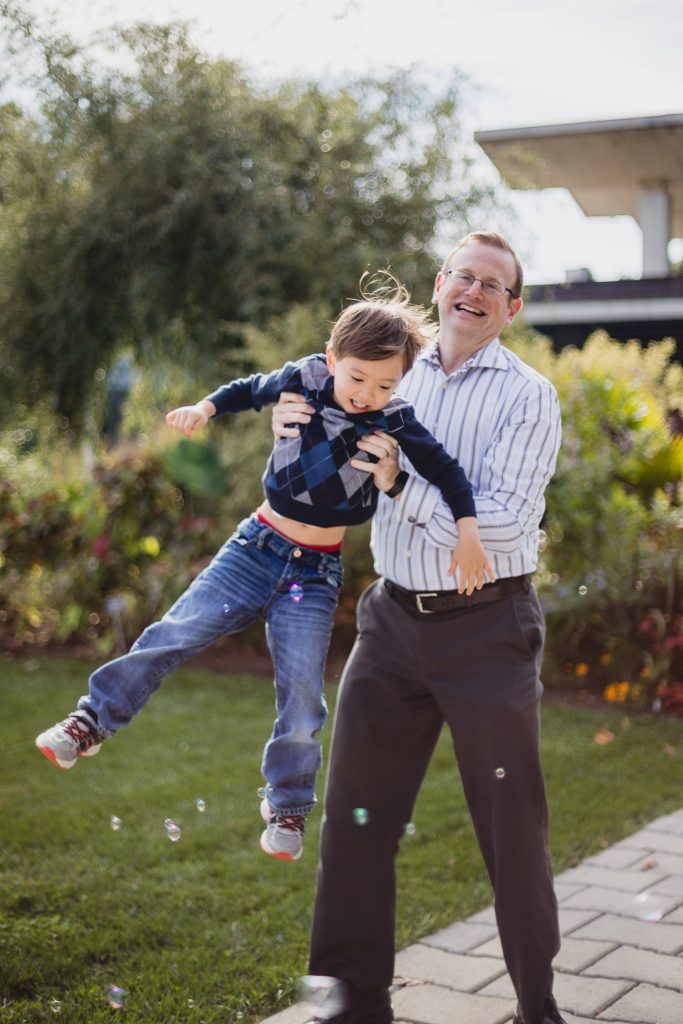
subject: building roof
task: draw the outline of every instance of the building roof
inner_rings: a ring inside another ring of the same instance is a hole
[[[666,188],[672,200],[671,237],[683,237],[683,113],[644,117],[475,132],[475,140],[484,150],[511,187],[534,189],[561,187],[568,189],[586,215],[633,215],[638,221],[640,196],[644,190]]]

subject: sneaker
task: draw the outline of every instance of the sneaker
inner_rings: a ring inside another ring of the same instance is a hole
[[[80,756],[93,756],[99,752],[103,738],[97,730],[94,718],[85,709],[68,714],[67,718],[48,729],[36,738],[35,745],[43,754],[57,766],[65,770],[72,768]]]
[[[306,820],[304,815],[280,815],[270,806],[266,797],[261,801],[260,810],[261,816],[268,826],[263,833],[260,842],[261,848],[267,855],[281,860],[296,861],[301,857],[303,850],[303,838]]]

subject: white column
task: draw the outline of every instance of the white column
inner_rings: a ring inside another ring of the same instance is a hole
[[[671,226],[671,199],[664,182],[656,185],[645,185],[640,193],[639,204],[639,221],[643,238],[642,261],[642,277],[663,277],[668,276],[670,269],[667,252]]]

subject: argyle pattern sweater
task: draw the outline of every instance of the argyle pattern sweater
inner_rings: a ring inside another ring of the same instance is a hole
[[[357,448],[357,440],[375,431],[382,431],[393,436],[418,473],[438,487],[456,519],[476,514],[471,487],[461,467],[416,418],[412,405],[395,395],[381,411],[349,414],[337,405],[333,393],[334,377],[330,374],[323,354],[315,354],[290,363],[268,374],[257,373],[222,386],[205,397],[215,405],[217,415],[261,408],[276,402],[283,391],[298,393],[316,410],[309,424],[299,424],[299,437],[277,439],[263,475],[264,490],[271,507],[281,515],[306,524],[321,527],[355,525],[370,519],[376,510],[379,493],[371,474],[360,471],[350,465],[350,459],[368,459],[368,455]]]

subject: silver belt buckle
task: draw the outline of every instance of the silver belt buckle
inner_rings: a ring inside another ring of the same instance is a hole
[[[424,614],[433,614],[433,611],[430,610],[423,607],[422,602],[422,598],[429,598],[438,596],[437,592],[432,592],[428,593],[426,592],[424,593],[417,593],[415,596],[416,604],[419,611]]]

